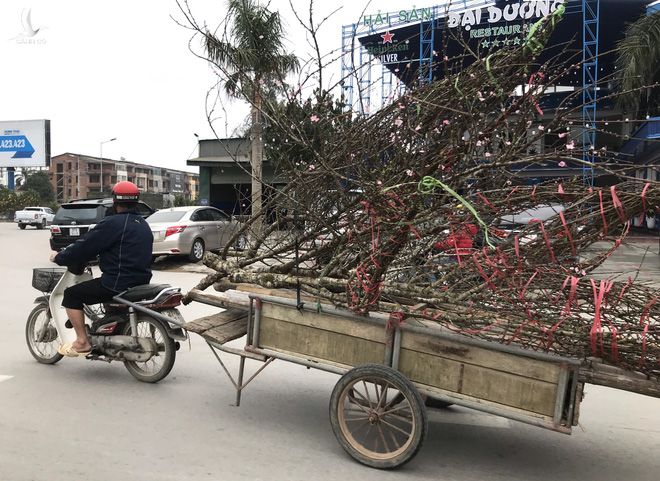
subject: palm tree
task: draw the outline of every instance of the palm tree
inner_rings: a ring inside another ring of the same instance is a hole
[[[262,161],[263,157],[262,116],[262,109],[265,93],[284,86],[284,79],[288,73],[298,69],[299,61],[295,55],[286,53],[283,42],[283,29],[279,13],[270,11],[257,0],[228,0],[228,27],[224,37],[219,38],[207,29],[204,31],[206,52],[210,61],[214,63],[224,74],[224,87],[229,96],[246,99],[251,104],[251,122],[250,126],[252,183],[251,203],[252,214],[260,212],[262,203]],[[258,220],[252,225],[256,235],[261,231],[261,220]]]
[[[616,63],[618,73],[617,82],[621,94],[619,101],[621,107],[638,113],[645,108],[648,115],[656,115],[660,104],[660,89],[657,85],[660,81],[660,11],[650,15],[642,17],[627,27],[625,38],[618,43],[618,57]]]

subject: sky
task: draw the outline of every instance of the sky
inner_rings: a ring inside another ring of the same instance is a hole
[[[191,33],[177,24],[171,17],[182,19],[175,0],[125,0],[103,1],[77,0],[3,0],[0,4],[0,120],[50,119],[52,156],[67,152],[98,156],[103,142],[115,137],[117,141],[103,143],[103,156],[177,169],[195,171],[195,167],[186,167],[186,160],[197,155],[197,138],[214,138],[207,120],[205,104],[208,91],[218,80],[208,64],[191,53],[188,46]],[[342,8],[325,23],[319,35],[322,52],[326,54],[341,47],[341,26],[357,22],[362,12],[373,14],[411,8],[412,4],[404,0],[332,2],[317,0],[314,6],[315,16],[319,21],[337,8]],[[298,25],[288,0],[272,0],[270,9],[279,11],[284,21],[288,49],[305,60],[311,53],[304,30]],[[226,0],[188,0],[192,11],[200,22],[215,27],[226,15]],[[219,136],[230,133],[245,120],[248,109],[245,103],[233,100],[225,103],[226,115],[220,110],[215,125]],[[28,8],[31,12],[32,27],[39,30],[30,43],[21,42],[19,36],[23,31],[21,18]],[[290,0],[294,8],[304,17],[309,17],[309,2],[305,0]],[[336,62],[326,73],[339,78],[340,66]],[[417,7],[431,6],[432,1]]]

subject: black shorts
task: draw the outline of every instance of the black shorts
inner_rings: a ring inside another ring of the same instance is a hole
[[[104,287],[101,283],[101,278],[96,278],[91,280],[80,283],[65,289],[62,304],[63,307],[73,309],[82,310],[84,304],[89,305],[98,304],[111,301],[118,293]]]

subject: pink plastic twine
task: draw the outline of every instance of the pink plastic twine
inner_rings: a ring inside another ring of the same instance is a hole
[[[528,89],[533,102],[536,109],[540,116],[544,116],[544,113],[536,99],[532,93],[532,89],[531,88],[534,80],[537,75],[541,81],[542,79],[543,81],[544,75],[541,71],[537,73],[533,73],[530,77],[528,83]]]
[[[600,210],[603,223],[603,234],[606,235],[608,234],[608,226],[605,215],[603,199],[603,192],[599,191]]]
[[[612,185],[610,189],[613,202],[613,204],[618,214],[620,219],[622,222],[626,222],[626,218],[624,208],[623,210],[623,205],[618,197],[617,193],[616,192],[616,186]]]

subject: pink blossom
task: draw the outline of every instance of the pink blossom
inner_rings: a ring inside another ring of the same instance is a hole
[[[414,173],[411,169],[407,169],[406,172],[407,175],[411,177],[415,174]]]
[[[308,167],[308,170],[311,171],[315,170],[315,168],[316,168],[314,164],[310,164]]]
[[[450,123],[451,122],[447,119],[446,119],[444,120],[443,121],[443,125],[449,125]]]
[[[561,138],[564,138],[569,134],[565,133],[559,133],[558,136],[561,140]]]
[[[558,164],[558,166],[564,168],[562,167],[566,167],[566,163],[564,161],[560,161]]]
[[[394,122],[394,124],[398,127],[402,126],[403,124],[403,120],[400,118],[396,118]]]
[[[538,130],[542,131],[546,129],[545,128],[543,125],[539,125],[538,128]]]
[[[575,144],[574,141],[571,141],[566,144],[567,151],[568,150],[573,150],[575,148]]]
[[[415,128],[415,131],[417,131],[421,130],[422,127],[421,124],[419,125]]]
[[[314,123],[318,122],[320,119],[316,114],[312,114],[310,118],[310,121]]]
[[[487,152],[484,154],[486,158],[488,158],[492,156],[493,155],[489,152]]]
[[[506,140],[505,145],[509,146],[513,144],[509,141],[507,141]]]

